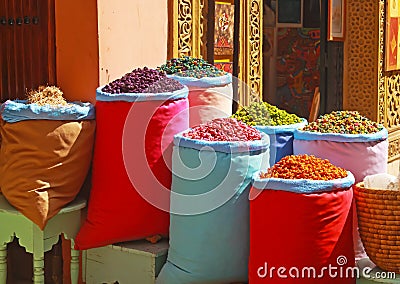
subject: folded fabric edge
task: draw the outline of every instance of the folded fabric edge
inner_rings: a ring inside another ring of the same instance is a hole
[[[276,178],[260,178],[260,173],[263,171],[257,171],[253,176],[252,184],[254,188],[261,190],[279,190],[297,193],[308,193],[325,192],[332,191],[338,189],[343,189],[351,187],[355,182],[355,178],[353,174],[347,170],[348,176],[344,178],[327,181],[321,180],[314,180],[300,179],[296,180]]]

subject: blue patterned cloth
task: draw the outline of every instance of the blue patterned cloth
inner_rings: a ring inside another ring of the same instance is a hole
[[[355,178],[351,172],[347,171],[348,175],[347,177],[328,181],[320,180],[297,179],[295,180],[291,179],[271,178],[260,178],[260,172],[256,172],[253,177],[253,186],[258,189],[273,190],[279,190],[297,193],[301,193],[305,194],[310,193],[324,192],[328,192],[333,191],[339,189],[343,189],[351,187],[355,182]]]
[[[177,90],[173,92],[159,93],[156,94],[152,93],[125,93],[113,94],[104,92],[101,90],[105,87],[103,86],[96,88],[96,101],[104,101],[108,102],[117,101],[134,102],[153,101],[157,101],[176,100],[188,97],[189,91],[185,85],[182,89]]]
[[[173,75],[167,75],[167,77],[177,80],[177,81],[186,86],[204,88],[210,88],[214,87],[223,86],[232,83],[232,75],[228,73],[228,74],[222,76],[214,77],[195,78],[193,77],[185,77],[172,74]]]
[[[184,137],[183,134],[191,130],[186,130],[180,133],[179,133],[174,136],[174,145],[184,147],[200,150],[204,150],[204,147],[210,147],[211,149],[219,152],[230,153],[251,152],[269,149],[270,144],[270,140],[267,134],[261,133],[261,140],[247,141],[209,141],[192,139],[187,137]]]
[[[10,123],[13,123],[26,120],[90,120],[95,119],[95,109],[93,105],[89,103],[75,102],[71,102],[66,106],[56,106],[48,105],[40,106],[34,103],[30,104],[25,100],[9,100],[1,105],[1,115],[3,120]]]
[[[351,134],[329,133],[322,133],[307,131],[296,129],[294,133],[294,139],[299,140],[306,140],[310,141],[321,140],[337,142],[369,142],[386,140],[388,137],[388,132],[386,128],[383,128],[382,130],[376,133],[368,134]]]

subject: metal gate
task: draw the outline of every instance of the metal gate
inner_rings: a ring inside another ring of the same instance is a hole
[[[55,57],[55,37],[54,0],[0,0],[0,91],[1,101],[18,98],[23,99],[27,91],[37,88],[40,85],[55,84],[56,80]]]

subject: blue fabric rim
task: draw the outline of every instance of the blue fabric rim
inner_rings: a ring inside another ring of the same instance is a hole
[[[105,86],[106,85],[96,88],[96,100],[99,101],[111,102],[114,101],[137,102],[152,101],[159,101],[176,100],[180,99],[187,98],[189,93],[189,89],[185,86],[181,89],[177,90],[173,92],[159,93],[154,94],[152,93],[124,93],[114,94],[108,93],[101,91]]]
[[[174,138],[174,145],[176,146],[190,148],[198,150],[208,151],[206,147],[210,147],[209,151],[214,150],[218,152],[229,153],[237,153],[250,152],[264,150],[269,149],[270,144],[270,140],[268,135],[264,133],[261,133],[261,140],[247,141],[210,141],[191,139],[183,136],[184,132],[185,133],[191,130],[189,129],[175,135]]]
[[[347,170],[348,176],[344,178],[327,181],[319,180],[300,179],[294,180],[289,179],[273,178],[260,178],[261,171],[257,171],[259,172],[254,173],[252,183],[255,188],[262,190],[279,190],[297,193],[306,193],[328,192],[333,191],[339,189],[343,189],[351,187],[355,183],[355,179],[353,174]]]
[[[215,77],[194,78],[195,77],[185,77],[172,74],[171,75],[167,75],[167,77],[174,79],[180,82],[181,84],[192,87],[206,88],[222,86],[232,83],[232,74],[228,73],[226,75]]]
[[[1,105],[1,115],[3,120],[7,122],[12,123],[27,120],[91,120],[95,119],[95,108],[91,103],[75,102],[68,102],[69,106],[54,106],[48,105],[40,106],[34,103],[30,104],[25,100],[8,100]]]
[[[301,140],[309,140],[307,141],[316,140],[321,140],[337,142],[371,142],[385,140],[388,138],[388,132],[386,128],[383,128],[382,130],[376,133],[368,134],[350,134],[328,133],[322,133],[306,131],[301,130],[297,129],[294,132],[294,139]]]
[[[303,127],[308,124],[307,120],[305,118],[301,118],[302,121],[298,123],[288,125],[272,126],[264,126],[258,125],[254,126],[255,128],[261,132],[263,132],[270,135],[286,133],[292,133],[297,129]]]

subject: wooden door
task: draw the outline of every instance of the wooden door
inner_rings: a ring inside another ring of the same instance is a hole
[[[40,85],[55,84],[56,80],[55,57],[55,37],[54,0],[0,0],[0,91],[1,101],[18,98],[23,99],[27,91],[35,89]]]
[[[321,68],[320,91],[321,96],[320,105],[320,114],[324,114],[333,111],[343,109],[343,65],[344,43],[339,41],[327,41],[327,29],[328,9],[326,1],[322,1],[321,9],[323,10],[321,22]]]

